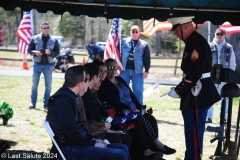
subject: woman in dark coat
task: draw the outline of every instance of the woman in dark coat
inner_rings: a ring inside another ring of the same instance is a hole
[[[122,78],[116,75],[118,67],[116,66],[118,66],[117,62],[113,59],[110,58],[105,61],[105,63],[107,67],[107,76],[102,82],[99,91],[99,98],[101,102],[107,102],[111,104],[111,106],[113,106],[116,111],[118,115],[126,115],[130,112],[141,112],[142,108],[142,105],[140,104],[130,88]],[[147,113],[143,114],[139,114],[137,118],[140,123],[141,124],[144,131],[147,139],[150,145],[154,150],[159,151],[165,154],[172,154],[176,152],[176,150],[169,147],[163,144],[158,138],[158,131],[156,119],[151,115]]]

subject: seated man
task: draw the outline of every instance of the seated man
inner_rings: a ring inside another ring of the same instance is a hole
[[[77,94],[82,93],[81,95],[85,92],[86,88],[85,85],[88,80],[85,76],[85,71],[83,66],[73,66],[68,69],[65,75],[65,80],[64,84],[54,95],[50,97],[49,102],[49,106],[47,116],[46,118],[55,134],[55,138],[67,160],[79,160],[77,159],[85,160],[93,159],[96,160],[129,160],[129,155],[128,150],[126,145],[122,144],[105,144],[102,140],[96,139],[92,139],[92,136],[85,130],[83,126],[83,122],[79,121],[79,113],[77,109],[77,106],[79,102],[77,98]]]

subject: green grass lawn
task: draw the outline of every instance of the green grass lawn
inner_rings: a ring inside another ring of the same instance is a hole
[[[14,112],[13,118],[9,120],[9,126],[2,126],[2,123],[0,119],[0,139],[10,140],[17,143],[8,150],[19,150],[39,152],[48,152],[51,146],[51,141],[43,125],[43,121],[46,117],[46,113],[43,109],[42,99],[44,90],[44,82],[42,78],[40,81],[38,93],[37,109],[33,110],[29,110],[28,108],[30,101],[31,78],[10,77],[0,76],[0,101],[6,101],[12,105]],[[168,92],[171,86],[164,86],[160,85],[159,90],[144,98],[144,103],[149,107],[153,107],[153,114],[157,119],[159,130],[159,139],[167,145],[176,149],[177,153],[173,155],[169,155],[163,156],[168,160],[180,160],[180,158],[184,156],[184,145],[183,122],[180,110],[179,109],[179,99],[174,99],[167,96],[160,98],[159,95]],[[214,153],[217,142],[210,144],[210,139],[214,137],[215,133],[206,131],[205,133],[203,157],[204,160],[208,159],[208,157]],[[234,140],[236,121],[239,99],[234,97],[233,108],[233,123],[231,136],[231,140]],[[212,125],[217,126],[219,123],[219,106],[218,103],[215,107],[215,111]],[[63,80],[59,79],[53,79],[52,94],[63,84]],[[150,86],[146,84],[145,89]]]

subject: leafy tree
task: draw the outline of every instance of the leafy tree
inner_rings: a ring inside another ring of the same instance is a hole
[[[16,40],[17,40],[16,34],[15,34],[18,28],[20,21],[20,13],[21,13],[19,8],[17,8],[14,10],[10,11],[6,11],[2,8],[0,8],[0,29],[4,29],[5,35],[5,41],[12,44],[16,44]]]
[[[84,42],[85,40],[85,16],[72,16],[68,13],[64,13],[62,20],[57,27],[59,31],[63,36],[68,38],[72,38],[72,44],[75,45],[77,44],[78,39]]]

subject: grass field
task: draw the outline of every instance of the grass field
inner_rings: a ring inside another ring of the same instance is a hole
[[[43,98],[44,82],[42,78],[40,82],[38,93],[37,109],[33,110],[29,110],[28,108],[30,100],[31,78],[8,77],[4,76],[0,76],[0,101],[4,100],[10,103],[14,110],[14,114],[13,118],[9,120],[9,126],[2,126],[0,119],[0,139],[3,139],[15,142],[8,151],[14,152],[12,151],[20,150],[24,152],[28,152],[32,151],[36,153],[44,152],[48,152],[51,146],[51,142],[49,137],[43,126],[43,121],[46,117],[46,113],[43,109],[42,96]],[[170,86],[164,86],[160,85],[158,93],[153,93],[149,96],[144,98],[144,103],[149,107],[153,107],[153,115],[157,118],[159,130],[159,139],[167,145],[176,149],[177,153],[173,155],[163,156],[168,160],[180,160],[184,155],[185,150],[184,145],[183,122],[181,114],[179,110],[179,99],[174,99],[167,96],[161,98],[158,96],[169,91]],[[210,144],[210,139],[214,137],[215,133],[207,131],[205,133],[204,145],[203,160],[207,160],[214,153],[217,142]],[[238,98],[234,98],[233,107],[233,123],[231,135],[231,140],[234,140],[237,112],[239,100]],[[209,124],[216,127],[219,123],[219,103],[215,107],[215,111],[213,119],[213,124]],[[63,80],[57,79],[53,79],[52,94],[63,84]],[[150,85],[146,85],[145,89],[149,86]]]

